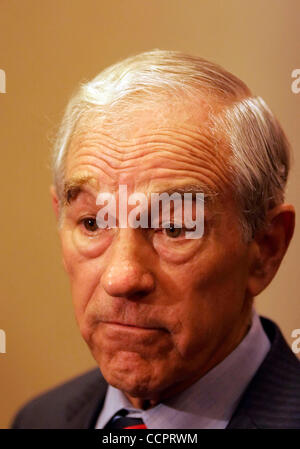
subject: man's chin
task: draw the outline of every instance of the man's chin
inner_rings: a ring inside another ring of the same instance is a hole
[[[130,396],[143,399],[150,399],[157,396],[163,387],[163,381],[158,374],[159,369],[155,369],[155,363],[152,363],[142,358],[138,353],[123,352],[115,355],[109,360],[102,359],[97,361],[100,369],[105,379],[109,384]]]

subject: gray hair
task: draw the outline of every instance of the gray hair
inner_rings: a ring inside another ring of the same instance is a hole
[[[230,150],[229,167],[232,173],[233,192],[239,205],[241,213],[240,221],[245,239],[248,240],[264,225],[267,211],[284,200],[284,191],[289,170],[290,150],[288,141],[278,121],[262,99],[252,95],[248,87],[239,79],[219,66],[202,58],[175,51],[152,50],[126,59],[105,69],[91,81],[83,84],[71,99],[67,107],[55,142],[53,162],[54,182],[60,200],[63,192],[65,161],[68,146],[80,118],[88,112],[94,110],[104,117],[114,112],[123,113],[148,100],[158,99],[164,94],[183,95],[189,96],[194,101],[201,94],[216,101],[222,107],[210,115],[211,122],[210,127],[212,134],[221,136]]]

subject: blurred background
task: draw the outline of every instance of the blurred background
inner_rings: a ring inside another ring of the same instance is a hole
[[[6,354],[0,354],[0,428],[8,427],[15,412],[29,398],[96,365],[80,335],[74,317],[68,280],[63,270],[55,222],[50,203],[49,186],[51,182],[50,161],[51,142],[68,99],[80,82],[90,79],[107,66],[130,55],[155,48],[179,50],[199,55],[222,65],[246,82],[254,93],[263,97],[280,120],[294,149],[294,161],[287,192],[287,200],[294,204],[299,214],[300,166],[300,132],[299,128],[300,95],[292,92],[292,71],[300,67],[300,0],[107,0],[0,0],[0,68],[6,73],[6,94],[0,94],[1,202],[1,279],[0,328],[6,332]],[[257,311],[278,322],[290,346],[292,330],[300,328],[299,274],[300,235],[297,231],[278,274],[269,287],[256,299]]]

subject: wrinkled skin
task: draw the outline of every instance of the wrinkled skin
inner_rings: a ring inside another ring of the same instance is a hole
[[[246,334],[251,322],[251,308],[253,299],[273,278],[292,236],[294,211],[291,206],[283,205],[270,213],[271,227],[267,236],[263,233],[247,244],[243,239],[238,219],[239,213],[232,194],[232,183],[227,166],[228,155],[221,145],[217,147],[208,130],[208,105],[204,100],[197,107],[172,101],[134,113],[120,126],[108,126],[94,115],[80,121],[70,144],[66,161],[66,182],[77,176],[91,176],[94,180],[83,185],[82,190],[60,211],[56,191],[52,188],[53,205],[57,215],[62,214],[60,233],[64,265],[70,279],[76,317],[81,333],[107,381],[124,392],[136,407],[152,406],[163,399],[185,389],[228,355]],[[162,229],[87,229],[82,219],[96,216],[98,209],[95,202],[98,191],[117,193],[119,184],[127,184],[128,194],[135,192],[151,193],[185,185],[201,185],[216,194],[213,201],[205,205],[205,230],[202,238],[193,240],[184,239],[184,229],[176,238]]]

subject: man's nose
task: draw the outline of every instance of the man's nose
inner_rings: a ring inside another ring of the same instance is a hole
[[[139,229],[124,228],[126,229],[120,229],[112,248],[111,257],[101,279],[102,286],[108,295],[115,297],[123,297],[144,296],[150,293],[154,289],[155,283],[154,275],[148,267],[149,259],[149,254],[147,254],[147,244],[139,233]]]

